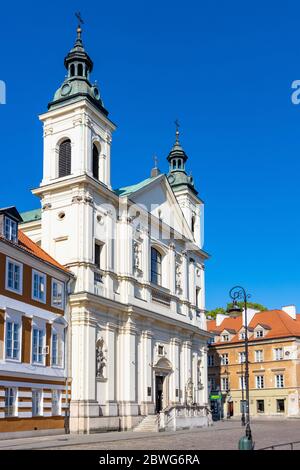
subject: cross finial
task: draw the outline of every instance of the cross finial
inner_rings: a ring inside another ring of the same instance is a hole
[[[75,12],[75,15],[78,20],[78,26],[80,26],[80,24],[84,24],[84,22],[81,16],[81,13],[79,12]]]
[[[81,44],[81,33],[82,31],[81,26],[84,22],[81,16],[80,12],[76,12],[75,15],[78,21],[77,32],[77,40],[76,44],[79,45]]]
[[[176,127],[176,142],[179,142],[179,130],[180,124],[178,119],[177,118],[174,122]]]
[[[155,154],[153,158],[154,160],[154,168],[157,169],[158,167],[158,158]]]

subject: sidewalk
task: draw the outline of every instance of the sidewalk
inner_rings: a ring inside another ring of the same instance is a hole
[[[8,439],[0,441],[0,450],[15,450],[26,449],[30,450],[37,449],[48,449],[67,446],[77,446],[90,444],[131,440],[144,440],[148,438],[152,438],[162,436],[178,436],[182,434],[186,435],[190,433],[201,432],[205,433],[213,430],[218,431],[240,428],[239,423],[218,421],[208,428],[201,428],[171,432],[153,433],[137,433],[132,431],[120,432],[113,432],[89,434],[52,435],[48,436],[42,436],[23,438]]]

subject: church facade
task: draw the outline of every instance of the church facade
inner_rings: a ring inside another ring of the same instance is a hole
[[[206,329],[205,303],[204,265],[209,256],[203,249],[203,202],[199,197],[192,177],[186,173],[187,156],[181,145],[177,128],[174,144],[168,156],[169,174],[162,174],[156,166],[147,178],[134,185],[113,190],[111,184],[111,152],[112,138],[115,128],[103,104],[98,86],[90,81],[93,63],[83,47],[80,27],[78,27],[76,42],[65,59],[67,76],[42,116],[44,146],[43,175],[40,186],[32,192],[40,199],[42,209],[23,214],[22,230],[75,276],[68,291],[69,326],[68,377],[71,384],[70,423],[71,432],[87,432],[110,429],[132,429],[146,417],[159,414],[166,417],[174,410],[187,416],[205,415],[208,403],[207,388],[207,341],[210,336]]]

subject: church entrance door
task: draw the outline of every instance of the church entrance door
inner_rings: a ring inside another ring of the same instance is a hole
[[[156,383],[156,413],[159,413],[163,408],[163,393],[164,383],[165,377],[160,375],[156,375],[155,380],[156,380],[155,385]]]

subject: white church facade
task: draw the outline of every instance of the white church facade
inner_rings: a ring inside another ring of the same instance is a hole
[[[134,185],[113,190],[111,184],[111,145],[115,127],[102,103],[98,86],[89,81],[93,63],[83,46],[79,27],[75,44],[65,59],[67,76],[48,107],[48,111],[40,116],[43,126],[44,149],[43,177],[39,187],[32,192],[41,200],[41,209],[23,215],[22,231],[75,275],[68,292],[69,341],[68,360],[68,375],[71,384],[70,423],[71,432],[89,432],[102,430],[133,429],[148,416],[160,417],[160,426],[164,427],[170,416],[182,418],[184,422],[201,417],[204,424],[208,408],[207,383],[207,342],[210,335],[206,329],[204,265],[209,256],[203,249],[203,204],[195,188],[193,178],[186,173],[187,156],[181,146],[177,129],[175,142],[168,156],[169,172],[166,176],[155,167],[148,178]]]

